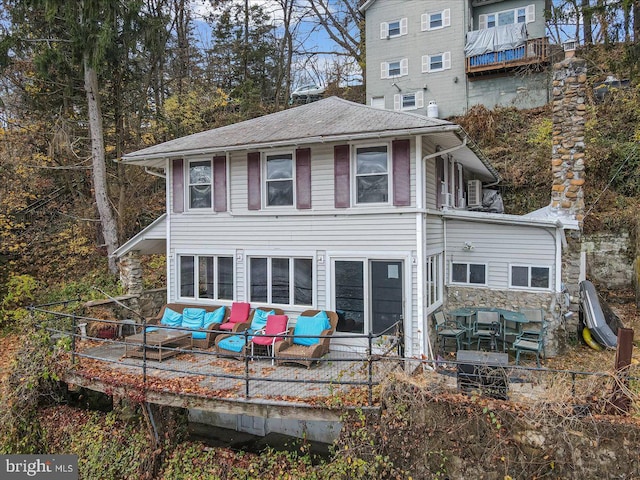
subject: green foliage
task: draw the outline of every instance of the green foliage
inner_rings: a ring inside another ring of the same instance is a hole
[[[551,153],[553,124],[552,119],[544,117],[538,120],[532,125],[527,137],[527,143],[533,147],[540,148],[544,148]]]
[[[34,301],[37,288],[37,283],[35,279],[28,275],[11,275],[7,283],[7,292],[0,302],[0,327],[5,327],[13,325],[16,321],[24,319],[28,314],[24,307]]]

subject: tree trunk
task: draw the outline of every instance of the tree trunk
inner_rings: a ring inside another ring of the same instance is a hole
[[[593,44],[592,27],[592,13],[589,4],[589,0],[582,0],[582,6],[583,28],[583,33],[584,41],[585,45]]]
[[[117,228],[113,212],[110,205],[108,196],[103,127],[99,98],[97,74],[94,68],[90,65],[88,53],[85,53],[83,60],[85,91],[87,99],[92,158],[92,171],[94,195],[99,215],[105,244],[107,249],[109,268],[113,274],[117,274],[118,270],[115,258],[111,256],[118,246]]]

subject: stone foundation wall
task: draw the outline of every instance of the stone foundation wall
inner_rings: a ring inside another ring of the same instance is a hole
[[[545,355],[552,357],[561,353],[566,344],[566,327],[561,311],[562,297],[551,293],[542,293],[515,291],[504,291],[481,288],[471,288],[455,286],[447,288],[446,309],[451,310],[465,306],[492,307],[515,311],[524,308],[539,308],[543,310],[545,319],[548,323],[545,344]],[[431,338],[435,338],[435,332],[433,332]]]
[[[94,308],[107,309],[112,313],[113,319],[119,320],[130,319],[141,321],[142,318],[133,312],[137,312],[145,318],[149,318],[155,316],[166,302],[167,295],[165,288],[142,291],[140,295],[127,295],[115,297],[113,300],[109,299],[92,301],[85,303],[85,316],[92,317],[91,310]]]
[[[634,282],[634,270],[635,248],[629,232],[621,232],[616,234],[608,233],[601,233],[584,236],[582,244],[582,251],[586,254],[587,272],[587,278],[596,284],[612,290],[633,288]]]

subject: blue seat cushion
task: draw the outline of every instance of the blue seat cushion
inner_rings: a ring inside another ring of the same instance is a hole
[[[185,328],[195,329],[194,330],[202,328],[205,315],[206,311],[202,308],[184,308],[182,316],[182,322],[181,326]]]
[[[225,350],[236,352],[240,352],[243,348],[245,344],[245,337],[240,335],[232,335],[223,339],[218,343],[218,347]]]
[[[323,331],[328,329],[331,327],[328,316],[324,310],[312,317],[302,316],[298,317],[293,333],[293,343],[298,345],[309,346],[314,345],[319,343],[320,339],[311,337],[301,338],[297,336],[316,336],[321,335]]]
[[[250,326],[251,330],[255,332],[266,327],[267,319],[269,315],[274,315],[275,311],[273,310],[269,311],[265,311],[260,309],[256,309]]]
[[[220,307],[214,311],[205,313],[203,324],[203,329],[209,329],[212,324],[218,323],[222,323],[224,317],[225,311],[225,307]]]
[[[165,308],[162,319],[161,319],[160,323],[164,325],[173,327],[177,327],[181,326],[182,322],[182,314],[173,310],[169,308]]]

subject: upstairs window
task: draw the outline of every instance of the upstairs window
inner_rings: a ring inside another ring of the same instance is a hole
[[[445,70],[451,69],[451,56],[450,52],[444,52],[431,55],[426,55],[422,57],[422,73],[433,73]]]
[[[280,154],[266,155],[266,173],[265,178],[266,206],[292,206],[294,203],[294,168],[293,155],[289,152]]]
[[[380,25],[380,35],[381,39],[387,39],[397,37],[408,34],[408,18],[403,18],[398,20],[390,22],[382,22]]]
[[[356,148],[355,169],[355,184],[356,204],[375,203],[387,203],[389,199],[389,170],[388,147],[385,145],[381,146],[360,147]]]
[[[381,78],[384,79],[397,77],[404,76],[408,75],[408,59],[404,58],[403,59],[391,61],[392,62],[381,62]]]
[[[411,110],[415,110],[424,107],[424,95],[422,91],[415,92],[403,94],[398,94],[394,95],[394,110],[398,111]]]
[[[523,7],[479,15],[478,19],[479,23],[479,29],[492,28],[492,27],[522,23],[531,23],[535,21],[535,6],[534,4]]]
[[[208,161],[189,161],[188,182],[189,209],[210,209],[212,205],[212,162]]]
[[[421,30],[426,31],[435,30],[450,26],[451,22],[450,9],[446,9],[441,11],[436,12],[426,13],[421,16]]]

